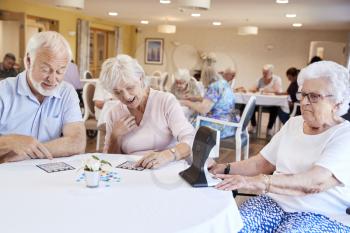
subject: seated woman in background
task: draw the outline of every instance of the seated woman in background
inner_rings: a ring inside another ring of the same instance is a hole
[[[231,122],[235,120],[234,115],[235,102],[235,98],[232,90],[227,81],[222,78],[211,65],[202,70],[202,74],[201,79],[205,88],[207,88],[204,98],[189,98],[185,100],[180,100],[181,104],[190,108],[196,112],[202,115],[207,117]],[[221,131],[221,138],[228,137],[234,135],[235,131],[235,127],[229,127],[218,124],[203,121],[199,124],[202,126],[208,126]]]
[[[141,154],[145,156],[135,165],[147,168],[157,168],[170,162],[185,158],[190,155],[194,136],[194,130],[192,126],[185,117],[179,103],[172,94],[154,90],[145,86],[144,82],[145,72],[136,60],[126,55],[119,55],[107,60],[103,63],[100,80],[103,87],[115,96],[120,101],[111,109],[106,125],[106,134],[104,152],[106,153]]]
[[[233,90],[234,90],[235,83],[236,79],[235,80],[236,73],[235,69],[233,67],[229,67],[225,69],[222,73],[223,78],[227,81]]]
[[[188,70],[186,69],[178,69],[175,74],[175,81],[172,86],[171,89],[171,93],[173,93],[177,99],[183,99],[187,97],[188,96],[193,96],[198,97],[202,96],[201,91],[197,82],[194,78],[192,78]]]
[[[289,98],[289,107],[290,113],[292,112],[294,105],[294,103],[299,102],[297,99],[296,95],[299,87],[297,82],[297,78],[300,71],[296,68],[294,67],[290,67],[286,72],[287,77],[290,82],[290,84],[288,87],[286,92],[280,94],[285,94],[289,95],[288,100]],[[278,115],[282,123],[285,124],[286,122],[289,118],[289,114],[285,112],[280,108],[278,112]],[[298,107],[296,114],[296,115],[300,115],[300,110]]]
[[[216,188],[224,190],[234,190],[245,188],[256,191],[265,193],[249,199],[240,206],[240,211],[244,224],[242,232],[350,232],[350,217],[345,212],[350,206],[350,177],[349,172],[350,156],[350,123],[339,116],[348,111],[350,99],[350,83],[348,69],[332,61],[322,61],[312,64],[301,70],[298,79],[298,83],[301,88],[301,116],[291,118],[263,149],[255,156],[247,160],[229,164],[213,164],[210,171],[220,178],[224,179]]]

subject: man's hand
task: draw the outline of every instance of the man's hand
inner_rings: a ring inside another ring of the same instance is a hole
[[[30,136],[20,135],[11,135],[9,136],[3,136],[6,137],[5,143],[7,146],[9,152],[7,156],[9,161],[17,161],[21,160],[28,159],[27,157],[34,159],[34,158],[47,159],[45,158],[52,159],[53,157],[52,155],[45,146],[36,139]]]

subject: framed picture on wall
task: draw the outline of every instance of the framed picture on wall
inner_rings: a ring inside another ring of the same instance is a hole
[[[163,39],[157,38],[146,38],[145,41],[145,64],[163,65],[163,53],[164,43]]]

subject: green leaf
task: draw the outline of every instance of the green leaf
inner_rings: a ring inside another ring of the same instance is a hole
[[[109,164],[107,165],[112,166],[111,163],[105,160],[101,160],[101,163],[104,164]]]
[[[84,171],[93,171],[86,165],[85,164]]]
[[[92,154],[92,158],[97,159],[95,160],[100,160],[97,156],[93,155]]]

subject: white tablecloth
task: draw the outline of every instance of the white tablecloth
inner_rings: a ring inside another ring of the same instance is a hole
[[[120,183],[114,183],[109,187],[103,187],[92,189],[86,188],[84,182],[77,182],[76,178],[83,172],[77,170],[52,173],[46,173],[34,165],[49,162],[48,160],[30,160],[0,165],[0,217],[1,221],[0,232],[7,233],[39,233],[43,232],[58,233],[83,232],[81,233],[100,232],[106,233],[111,232],[126,233],[130,232],[161,233],[170,232],[193,233],[230,233],[237,232],[243,225],[236,205],[231,193],[217,190],[213,188],[192,188],[177,174],[188,166],[182,161],[177,162],[156,170],[132,171],[120,169],[115,169],[121,178]],[[81,159],[89,155],[80,155],[67,158],[56,159],[53,161],[63,161],[77,168],[81,165]],[[100,157],[108,159],[114,166],[130,158],[120,155],[100,155]]]
[[[284,112],[289,113],[288,95],[267,95],[252,93],[235,93],[236,101],[236,103],[241,104],[246,104],[252,95],[256,96],[256,105],[265,106],[277,106],[281,107]]]

